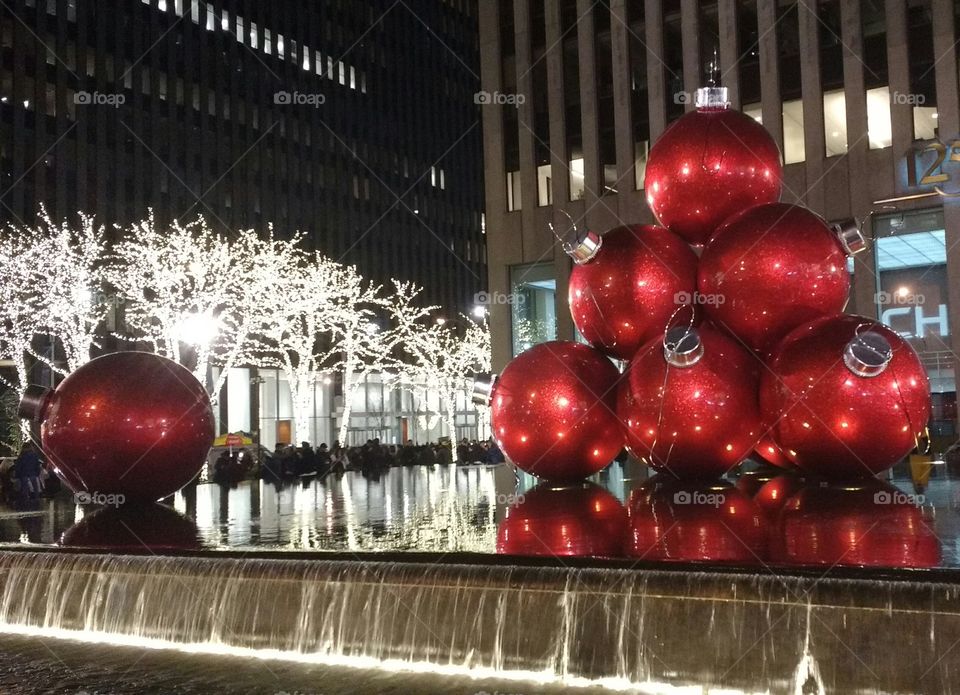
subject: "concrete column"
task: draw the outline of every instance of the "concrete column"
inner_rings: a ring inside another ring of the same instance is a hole
[[[801,77],[805,157],[806,189],[804,199],[806,204],[819,214],[826,214],[826,202],[824,182],[825,136],[818,36],[820,25],[815,4],[798,6],[800,54],[805,57],[801,64]]]
[[[728,94],[732,107],[739,110],[741,106],[738,62],[739,58],[737,10],[737,0],[718,0],[718,21],[720,45],[721,85],[728,88]]]
[[[611,0],[611,34],[615,121],[616,156],[618,176],[618,199],[621,201],[628,197],[627,194],[635,190],[636,177],[634,173],[635,159],[633,128],[630,46],[626,0]],[[621,204],[619,213],[622,217],[626,213]]]
[[[683,77],[684,91],[692,97],[695,93],[696,89],[705,84],[705,78],[701,71],[701,66],[699,44],[699,0],[681,0],[681,31],[683,62]],[[685,102],[685,111],[692,111],[695,107],[692,98]]]
[[[780,93],[776,27],[778,3],[774,0],[758,0],[758,29],[759,41],[762,115],[763,125],[783,151],[782,102]]]
[[[666,127],[665,79],[664,72],[665,66],[662,58],[663,54],[663,23],[662,4],[661,0],[645,0],[645,39],[647,50],[646,60],[648,89],[650,134],[651,142],[655,142]]]
[[[595,3],[591,0],[577,0],[577,11],[580,18],[577,26],[581,115],[582,138],[584,159],[585,183],[584,203],[588,210],[595,205],[598,197],[602,195],[603,182],[600,173],[599,140],[597,110],[595,25],[593,13]],[[601,11],[606,10],[606,5],[602,5]]]

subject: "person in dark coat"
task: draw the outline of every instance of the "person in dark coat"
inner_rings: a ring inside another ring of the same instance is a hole
[[[39,499],[43,492],[40,480],[43,464],[40,453],[32,442],[25,442],[14,464],[14,474],[20,483],[20,499]]]

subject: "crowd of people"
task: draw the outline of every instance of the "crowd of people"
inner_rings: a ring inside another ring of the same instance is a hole
[[[368,475],[382,473],[393,467],[421,465],[450,465],[453,461],[453,448],[449,441],[418,445],[409,440],[403,446],[382,444],[379,439],[371,439],[361,446],[342,447],[337,440],[331,448],[324,442],[314,449],[307,441],[298,446],[278,444],[273,452],[263,456],[260,462],[249,449],[224,450],[215,461],[211,477],[214,482],[229,484],[253,477],[275,480],[281,480],[316,475],[341,474],[347,471],[358,471]],[[456,446],[457,461],[462,464],[495,464],[504,462],[504,455],[492,440],[480,442],[464,438]]]

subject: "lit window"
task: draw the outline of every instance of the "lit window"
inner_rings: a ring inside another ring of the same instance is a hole
[[[754,119],[758,123],[762,125],[762,108],[760,103],[751,103],[744,106],[742,110],[744,114]]]
[[[843,90],[834,90],[823,94],[825,149],[827,157],[843,154],[847,152],[847,137],[846,114],[845,95]]]
[[[569,168],[570,201],[583,199],[585,188],[585,177],[584,162],[583,158],[577,158],[570,161]]]
[[[282,58],[285,57],[284,37],[280,33],[277,36],[277,55]]]
[[[350,84],[350,88],[354,90],[357,88],[356,79],[355,68],[351,65],[349,71]]]
[[[784,163],[789,164],[801,162],[805,159],[804,124],[803,104],[801,99],[783,102],[783,113]]]
[[[323,62],[322,57],[318,49],[315,53],[315,58],[314,62],[315,68],[315,74],[321,76],[323,72]]]
[[[199,24],[200,17],[200,13],[199,0],[190,0],[191,6],[191,19],[194,24]]]
[[[538,206],[544,206],[551,205],[553,200],[551,166],[550,164],[538,166],[537,170],[538,176]]]
[[[889,86],[885,86],[867,90],[867,96],[868,137],[870,149],[881,149],[892,146],[892,136],[890,100]]]
[[[915,140],[931,140],[937,138],[937,123],[938,115],[936,107],[918,106],[913,106],[914,136]]]
[[[259,40],[258,27],[255,22],[251,22],[250,27],[250,46],[253,48],[259,48]]]
[[[516,211],[521,209],[521,198],[520,175],[520,171],[512,171],[507,173],[507,211]]]
[[[345,64],[341,61],[338,65],[339,65],[339,82],[342,86],[346,84],[346,68]]]
[[[264,29],[264,45],[263,49],[266,54],[272,54],[272,38],[271,33],[269,29]]]
[[[216,25],[215,18],[215,11],[212,5],[206,3],[206,23],[205,28],[209,31],[213,31]]]
[[[230,29],[230,18],[228,10],[223,10],[221,17],[221,30],[228,32]]]

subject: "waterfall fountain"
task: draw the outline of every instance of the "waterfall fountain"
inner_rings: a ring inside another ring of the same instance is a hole
[[[960,662],[950,651],[960,640],[960,588],[934,581],[846,579],[720,571],[636,570],[623,567],[572,567],[535,561],[520,565],[299,559],[205,555],[121,555],[28,550],[0,552],[0,632],[336,664],[549,681],[654,690],[697,684],[757,692],[855,691],[948,692],[960,673]]]

